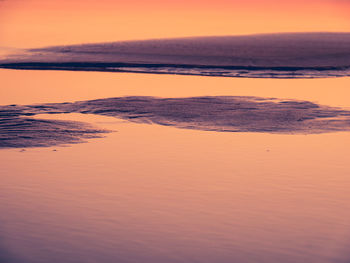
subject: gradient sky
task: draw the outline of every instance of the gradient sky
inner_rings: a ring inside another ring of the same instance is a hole
[[[122,1],[116,0],[66,0],[0,0],[0,47],[35,47],[53,45],[138,39],[191,36],[248,34],[271,32],[328,31],[350,31],[350,1],[344,0],[283,0],[181,0],[177,1],[163,0],[151,0],[147,1],[137,0]]]

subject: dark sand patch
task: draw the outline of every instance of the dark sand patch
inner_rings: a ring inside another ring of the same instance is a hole
[[[188,129],[222,132],[251,132],[285,134],[312,134],[345,131],[350,131],[350,111],[339,108],[320,105],[308,101],[282,100],[271,98],[223,96],[215,97],[166,98],[146,97],[125,97],[111,98],[70,103],[58,103],[22,106],[14,105],[0,107],[0,148],[45,147],[64,144],[79,143],[86,139],[99,137],[107,131],[95,128],[88,124],[79,122],[52,120],[44,120],[28,117],[40,114],[53,114],[76,113],[110,116],[138,123],[156,124]]]
[[[308,101],[282,100],[270,98],[227,96],[211,97],[173,98],[138,97],[127,97],[78,102],[57,107],[65,112],[76,112],[112,116],[135,122],[157,124],[182,128],[202,130],[234,132],[253,132],[295,134],[311,134],[350,130],[350,111],[316,104]]]
[[[286,33],[284,34],[267,34],[243,36],[203,37],[119,42],[111,43],[88,44],[65,46],[59,46],[26,50],[21,53],[14,54],[0,61],[0,67],[17,69],[99,71],[167,74],[198,75],[207,76],[272,78],[309,78],[350,76],[350,33]]]
[[[31,113],[25,112],[26,107],[16,106],[0,106],[0,148],[16,148],[39,147],[48,147],[58,145],[64,145],[83,142],[87,139],[101,137],[103,133],[106,133],[107,131],[95,128],[88,124],[80,122],[55,120],[48,120],[26,117],[27,116],[35,115],[35,113]]]

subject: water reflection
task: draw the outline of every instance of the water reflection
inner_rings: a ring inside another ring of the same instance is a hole
[[[10,251],[10,250],[3,240],[1,238],[0,240],[0,262],[3,263],[15,263],[19,262],[19,257],[14,255],[14,253]]]

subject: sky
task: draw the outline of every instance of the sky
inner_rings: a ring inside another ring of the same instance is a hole
[[[125,1],[113,0],[0,0],[0,47],[8,47],[27,48],[57,45],[128,40],[193,36],[234,35],[279,32],[339,31],[344,32],[350,31],[350,1],[344,0],[284,0],[180,0],[176,1],[166,0],[131,0]]]

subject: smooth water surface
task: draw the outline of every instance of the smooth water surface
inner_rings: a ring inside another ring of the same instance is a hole
[[[0,150],[1,173],[0,194],[0,263],[18,263],[65,262],[69,263],[102,262],[211,262],[267,262],[344,263],[350,261],[348,246],[350,239],[350,167],[349,163],[350,149],[349,132],[328,132],[321,134],[271,134],[263,132],[228,132],[206,131],[143,123],[135,123],[109,116],[73,113],[69,114],[39,114],[32,118],[52,120],[79,121],[100,129],[113,130],[103,138],[88,139],[88,143],[39,148],[17,148]],[[29,105],[43,103],[57,103],[130,96],[150,96],[168,98],[211,96],[249,96],[306,101],[349,110],[348,95],[349,78],[307,80],[229,79],[199,77],[72,72],[0,70],[0,76],[9,88],[0,95],[1,105]]]

